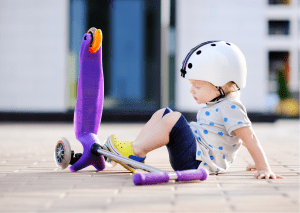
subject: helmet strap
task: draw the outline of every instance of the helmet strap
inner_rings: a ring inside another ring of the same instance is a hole
[[[218,42],[218,40],[214,40],[216,41],[210,41],[204,42],[200,44],[192,49],[191,50],[187,55],[183,62],[182,69],[179,71],[181,71],[181,75],[184,79],[186,74],[187,73],[186,68],[188,62],[193,53],[201,47],[208,44],[215,42]]]
[[[224,91],[221,87],[217,86],[215,87],[219,90],[220,94],[219,96],[210,101],[211,102],[218,101],[220,99],[225,97],[226,96]]]

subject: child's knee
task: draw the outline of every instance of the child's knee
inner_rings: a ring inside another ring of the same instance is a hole
[[[158,110],[151,116],[153,117],[162,118],[163,114],[164,114],[165,108]]]
[[[170,125],[168,126],[173,127],[177,122],[181,116],[181,113],[179,112],[172,112],[167,114],[162,118],[162,122],[166,123],[164,124],[166,125]]]
[[[152,116],[152,117],[156,117],[161,118],[166,114],[174,111],[172,111],[172,110],[167,107],[168,108],[163,108],[156,111]]]

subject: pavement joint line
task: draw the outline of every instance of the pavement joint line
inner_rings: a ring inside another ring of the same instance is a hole
[[[67,194],[68,193],[65,192],[61,193],[59,197],[60,199],[64,199],[67,195]]]

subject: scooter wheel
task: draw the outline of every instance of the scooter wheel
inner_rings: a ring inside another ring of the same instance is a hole
[[[63,138],[57,142],[55,146],[54,155],[54,159],[57,166],[59,168],[63,170],[63,169],[67,168],[70,163],[71,159],[71,148],[69,142],[66,138]]]

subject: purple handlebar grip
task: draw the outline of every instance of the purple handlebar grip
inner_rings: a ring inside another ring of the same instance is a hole
[[[199,169],[190,170],[180,171],[176,171],[176,173],[178,177],[177,181],[184,181],[199,180],[203,181],[206,180],[208,175],[205,169],[201,168]]]
[[[134,184],[137,185],[147,185],[161,183],[170,181],[169,180],[169,178],[168,173],[164,172],[166,173],[154,173],[142,174],[138,173],[134,175],[133,180]]]

